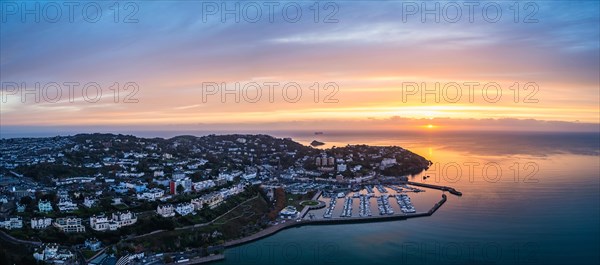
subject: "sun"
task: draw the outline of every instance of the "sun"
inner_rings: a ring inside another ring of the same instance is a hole
[[[423,125],[420,127],[426,130],[438,130],[440,127],[436,125],[430,124],[425,124],[427,125]]]

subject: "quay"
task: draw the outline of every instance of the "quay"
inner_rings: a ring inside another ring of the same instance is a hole
[[[226,257],[222,254],[216,254],[218,255],[214,255],[202,257],[198,257],[190,259],[186,261],[182,261],[171,263],[167,263],[170,264],[191,265],[196,264],[202,264],[217,261],[224,260],[225,258]]]
[[[417,186],[434,189],[445,191],[447,191],[452,194],[458,196],[462,196],[462,193],[458,191],[451,187],[428,184],[416,182],[407,181],[407,184],[415,186]]]

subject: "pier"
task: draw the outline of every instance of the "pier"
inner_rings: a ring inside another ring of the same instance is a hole
[[[415,186],[417,186],[434,189],[445,191],[447,191],[452,194],[458,196],[462,196],[462,193],[458,191],[451,187],[428,184],[423,183],[415,182],[408,181],[407,184]]]

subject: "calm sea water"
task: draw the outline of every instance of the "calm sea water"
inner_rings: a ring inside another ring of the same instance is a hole
[[[328,146],[343,146],[347,144],[399,145],[428,158],[438,165],[423,174],[432,176],[426,180],[414,175],[413,180],[452,186],[464,193],[463,197],[449,196],[448,202],[432,216],[404,221],[328,226],[306,226],[283,231],[270,237],[225,251],[226,259],[218,264],[597,264],[599,260],[600,239],[599,226],[600,163],[598,134],[565,134],[503,133],[470,134],[458,133],[447,134],[435,133],[426,134],[396,133],[327,133],[317,136],[307,133],[281,133],[277,136],[293,138],[305,144],[315,139],[326,142]],[[430,206],[438,200],[441,193],[426,191],[418,201]]]

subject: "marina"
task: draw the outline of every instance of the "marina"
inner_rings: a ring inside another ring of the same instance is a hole
[[[322,209],[317,209],[309,210],[313,217],[318,216],[318,219],[332,219],[398,215],[403,215],[417,213],[414,198],[420,207],[430,207],[423,203],[427,198],[420,195],[408,196],[411,194],[424,192],[429,189],[416,187],[412,185],[400,184],[377,184],[373,185],[365,185],[352,191],[339,191],[324,193],[320,198],[326,206]]]
[[[323,216],[325,218],[331,218],[333,214],[333,211],[336,205],[336,198],[331,198],[329,204],[329,205],[325,212]]]
[[[401,211],[404,213],[415,213],[416,211],[410,200],[410,198],[408,195],[404,194],[400,194],[395,196],[400,207],[401,207]]]
[[[365,217],[372,216],[372,213],[370,207],[370,203],[369,196],[367,195],[361,195],[360,197],[359,212],[359,216],[361,217]]]
[[[349,197],[348,196],[345,200],[344,207],[341,215],[339,216],[342,217],[352,217],[352,207],[353,199]]]
[[[379,212],[380,215],[391,215],[395,213],[389,203],[389,195],[384,195],[379,197],[378,196],[377,200]]]

